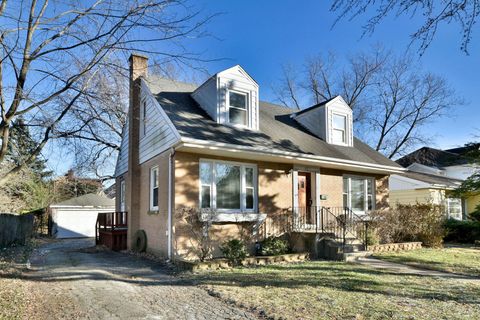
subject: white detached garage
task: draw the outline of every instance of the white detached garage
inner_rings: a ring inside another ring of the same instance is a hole
[[[52,237],[61,238],[95,237],[95,228],[97,217],[99,212],[111,212],[115,211],[115,200],[102,195],[92,194],[87,194],[85,195],[69,199],[59,203],[50,205],[49,210],[52,220]]]

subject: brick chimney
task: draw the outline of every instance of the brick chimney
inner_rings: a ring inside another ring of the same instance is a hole
[[[139,218],[140,214],[138,210],[140,203],[140,182],[139,147],[140,112],[141,94],[141,78],[146,78],[148,71],[148,57],[133,53],[129,59],[129,109],[128,113],[129,129],[128,164],[128,174],[126,180],[126,210],[129,213],[128,222],[127,247],[131,248],[133,237],[139,226]]]

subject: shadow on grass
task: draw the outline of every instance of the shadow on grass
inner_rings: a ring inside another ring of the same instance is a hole
[[[342,292],[351,292],[365,294],[381,294],[386,298],[394,296],[406,298],[417,299],[452,301],[468,304],[480,304],[480,294],[465,294],[467,288],[465,284],[456,283],[453,279],[439,279],[431,277],[412,275],[400,275],[392,272],[346,263],[320,261],[295,264],[275,265],[253,268],[241,268],[196,274],[182,273],[175,277],[171,276],[172,270],[163,265],[151,261],[121,253],[111,252],[102,252],[94,254],[68,251],[63,253],[53,253],[51,257],[38,266],[38,271],[32,271],[25,274],[25,278],[32,281],[50,282],[54,283],[71,281],[100,280],[116,281],[143,286],[177,286],[214,285],[269,290],[268,288],[297,289],[305,289],[306,293],[314,289],[333,289]],[[480,285],[476,287],[467,290],[480,289]]]

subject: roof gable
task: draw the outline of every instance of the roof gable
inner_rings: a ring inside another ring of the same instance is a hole
[[[452,152],[437,149],[428,147],[423,147],[397,160],[396,162],[404,167],[408,167],[414,163],[417,163],[428,166],[433,166],[439,168],[448,166],[457,165],[467,164],[468,162],[467,158]]]

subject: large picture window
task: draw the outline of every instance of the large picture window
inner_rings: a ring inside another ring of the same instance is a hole
[[[374,178],[356,177],[343,177],[343,198],[344,206],[349,208],[356,212],[364,213],[373,210],[375,205],[374,203],[375,199],[374,194],[375,194],[374,187]]]
[[[154,167],[150,169],[150,210],[158,210],[158,167]]]
[[[228,211],[255,211],[257,200],[256,175],[257,173],[255,165],[219,161],[203,160],[200,163],[200,207]]]
[[[246,93],[242,93],[233,91],[229,91],[228,100],[229,122],[233,124],[243,125],[248,126],[248,96]]]

